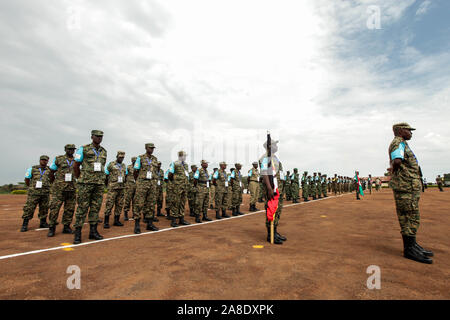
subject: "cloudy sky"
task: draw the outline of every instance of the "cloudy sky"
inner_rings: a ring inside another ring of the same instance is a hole
[[[37,163],[41,153],[53,157],[64,152],[63,146],[71,142],[78,146],[89,143],[91,128],[105,131],[103,146],[108,150],[108,160],[114,160],[117,149],[127,151],[126,162],[133,156],[143,154],[145,142],[153,142],[157,147],[155,154],[163,163],[165,169],[176,157],[176,152],[183,149],[189,153],[188,161],[197,163],[204,157],[214,167],[223,159],[229,163],[242,162],[246,172],[262,152],[261,145],[269,128],[273,137],[280,140],[279,155],[285,168],[352,175],[356,168],[363,174],[382,175],[389,164],[387,149],[392,138],[392,123],[406,121],[417,128],[410,143],[429,182],[438,174],[450,171],[450,19],[450,0],[353,0],[343,1],[321,0],[300,1],[232,0],[127,0],[64,1],[60,0],[2,0],[0,4],[0,49],[1,167],[0,184],[22,181],[27,167]]]

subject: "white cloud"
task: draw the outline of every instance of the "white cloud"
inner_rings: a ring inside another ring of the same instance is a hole
[[[420,16],[426,14],[428,11],[431,4],[431,1],[429,0],[427,0],[422,2],[416,12],[416,16]]]

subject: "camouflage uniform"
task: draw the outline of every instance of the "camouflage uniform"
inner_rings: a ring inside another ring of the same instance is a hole
[[[291,197],[293,201],[297,202],[299,198],[299,176],[298,172],[297,172],[293,171],[295,172],[291,175],[291,183],[290,187],[291,191]]]
[[[56,157],[50,167],[51,171],[55,171],[55,179],[52,185],[49,220],[49,226],[53,227],[57,225],[57,221],[60,209],[64,203],[64,212],[62,218],[62,224],[66,226],[70,225],[72,222],[76,204],[76,190],[75,181],[73,173],[74,158],[70,159],[65,155],[61,155]]]
[[[318,198],[317,197],[317,193],[316,180],[316,173],[313,173],[315,174],[311,177],[310,184],[310,196],[314,199]]]
[[[327,197],[327,175],[322,175],[321,178],[322,179],[321,184],[322,193],[323,197]]]
[[[231,207],[238,211],[238,207],[241,205],[242,201],[242,195],[243,191],[242,186],[242,177],[240,171],[235,168],[235,169],[231,175],[231,179],[233,179],[231,186],[232,188],[232,204]]]
[[[226,170],[219,169],[213,174],[213,179],[215,179],[216,185],[215,192],[216,190],[215,198],[216,218],[220,218],[219,214],[219,210],[222,209],[222,217],[229,217],[226,215],[226,211],[228,208],[228,178]]]
[[[166,170],[164,177],[166,190],[166,194],[165,205],[166,211],[168,215],[168,219],[170,216],[170,211],[172,206],[173,196],[173,191],[174,193],[173,187],[173,183],[169,180],[168,176],[169,170]]]
[[[308,199],[310,194],[309,187],[307,179],[307,172],[306,170],[302,176],[301,180],[302,192],[302,197],[306,202]]]
[[[114,206],[114,216],[119,217],[122,211],[124,202],[125,188],[125,179],[128,174],[127,168],[125,164],[121,164],[116,161],[112,161],[107,165],[105,169],[105,173],[108,177],[108,191],[107,195],[105,213],[105,217],[109,217]]]
[[[197,169],[196,165],[192,165],[191,168],[192,172],[189,172],[189,181],[187,195],[188,203],[190,211],[190,216],[194,216],[196,212],[195,213],[196,207],[196,203],[197,189],[194,185],[194,175]]]
[[[215,187],[216,189],[215,185],[212,184],[212,178],[213,174],[218,170],[214,170],[212,174],[210,176],[210,184],[209,182],[210,188],[209,187],[210,191],[209,193],[210,203],[210,208],[213,209],[214,209],[215,205],[215,192],[216,194]]]
[[[227,179],[228,179],[227,197],[227,205],[229,210],[233,210],[232,204],[233,194],[233,192],[231,178],[232,173],[233,175],[234,167],[232,171],[230,168],[230,174],[229,174]]]
[[[51,187],[49,176],[50,170],[48,166],[42,168],[39,164],[28,169],[26,173],[25,178],[30,179],[30,185],[28,189],[27,200],[24,206],[23,211],[23,219],[31,220],[33,218],[35,209],[39,204],[39,212],[38,216],[40,220],[45,220],[47,217],[49,208],[50,192],[50,185]],[[39,187],[38,185],[43,184]]]
[[[88,214],[89,225],[96,225],[99,218],[99,213],[102,203],[105,184],[105,174],[104,169],[107,157],[107,150],[100,146],[97,150],[92,143],[83,146],[77,150],[75,157],[75,161],[81,163],[81,171],[79,179],[77,181],[77,187],[78,191],[76,217],[75,227],[82,227]],[[94,163],[100,163],[97,165]]]
[[[140,219],[141,213],[146,220],[153,220],[154,218],[156,199],[156,190],[158,178],[157,159],[153,154],[149,156],[145,153],[137,157],[134,167],[135,170],[139,170],[138,177],[136,183],[136,192],[134,200],[136,204],[136,212],[133,212],[133,219]]]
[[[420,201],[421,183],[418,162],[414,154],[405,140],[400,137],[395,137],[391,143],[389,149],[390,161],[398,158],[403,160],[400,167],[394,174],[392,174],[389,186],[393,189],[397,213],[402,235],[409,236],[415,236],[420,224],[419,199]]]
[[[160,215],[160,212],[163,206],[164,198],[163,193],[164,171],[161,169],[157,170],[157,178],[156,195],[156,199],[157,211]]]
[[[291,181],[290,179],[291,175],[289,171],[287,171],[286,180],[284,187],[284,191],[286,199],[286,201],[290,201],[292,200],[291,187]],[[261,190],[263,188],[263,184],[261,184],[260,186]]]
[[[134,199],[136,191],[136,182],[134,178],[134,165],[128,165],[127,170],[127,176],[125,184],[125,191],[124,210],[124,214],[127,218],[128,216],[128,212],[130,211],[130,207],[132,206],[133,214],[134,217],[135,213],[135,203]],[[135,157],[134,161],[134,163],[136,159]]]
[[[189,184],[188,177],[188,164],[184,162],[178,160],[170,164],[169,172],[173,174],[173,182],[172,180],[173,188],[173,201],[171,207],[171,216],[174,218],[184,218],[185,205],[187,196],[188,184]]]
[[[197,193],[196,198],[196,208],[195,212],[198,218],[203,213],[203,220],[207,220],[207,214],[209,203],[209,175],[207,169],[202,167],[195,172],[194,177],[197,181],[197,185],[196,189]]]
[[[250,206],[256,205],[257,199],[259,195],[259,181],[260,175],[258,169],[259,168],[253,168],[249,170],[248,175],[250,181],[249,184],[249,188],[251,196],[250,202]]]

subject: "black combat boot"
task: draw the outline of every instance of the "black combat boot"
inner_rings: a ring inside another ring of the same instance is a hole
[[[167,220],[171,220],[170,213],[170,208],[165,208],[166,212],[166,218]]]
[[[161,208],[158,207],[157,210],[157,216],[159,216],[163,217],[165,215],[161,213]]]
[[[94,225],[90,225],[90,228],[89,239],[96,240],[102,240],[103,238],[104,237],[100,235],[97,230],[97,224],[92,224]]]
[[[230,218],[230,216],[226,214],[226,209],[222,209],[222,218]]]
[[[120,221],[120,216],[116,215],[114,217],[114,221],[113,226],[124,226]]]
[[[238,216],[237,212],[236,211],[236,207],[232,207],[232,216]]]
[[[251,203],[249,206],[249,212],[253,212],[253,206]]]
[[[207,212],[204,212],[203,215],[202,221],[211,221],[213,220],[207,217]]]
[[[24,232],[28,231],[28,224],[29,220],[27,219],[23,219],[23,223],[20,231],[23,232]]]
[[[213,204],[210,204],[210,209],[214,209]]]
[[[283,243],[276,235],[275,230],[274,232],[274,244],[283,244]],[[267,226],[267,240],[270,244],[271,240],[270,231],[270,226]]]
[[[77,227],[75,228],[74,237],[74,242],[72,243],[77,244],[78,244],[82,242],[81,237],[81,233],[82,227]]]
[[[124,211],[124,221],[129,221],[128,212],[126,211]]]
[[[237,215],[244,215],[244,213],[240,212],[240,206],[238,206],[237,205],[236,210]]]
[[[416,241],[416,237],[414,237],[414,243],[415,247],[421,251],[424,256],[429,257],[433,257],[434,255],[434,254],[431,250],[427,250],[420,246]]]
[[[316,200],[316,198],[317,197],[313,196],[313,200]]]
[[[184,217],[180,217],[179,220],[179,225],[190,225],[190,223],[184,220]]]
[[[146,230],[157,231],[160,229],[156,227],[153,223],[153,220],[155,219],[149,219],[148,223],[147,224]]]
[[[150,219],[153,219],[154,222],[159,222],[159,219],[157,217],[153,216],[154,217]]]
[[[169,217],[171,221],[171,227],[175,227],[174,228],[179,226],[176,221],[176,218],[171,216]]]
[[[222,216],[221,218],[220,213],[218,209],[216,211],[216,220],[218,220],[222,219]]]
[[[135,223],[134,232],[135,234],[139,234],[141,233],[140,226],[140,219],[135,219]]]
[[[49,226],[49,231],[47,235],[47,237],[54,237],[55,235],[55,231],[56,227],[54,224],[53,226]]]
[[[62,233],[65,234],[72,234],[73,232],[71,228],[70,229],[70,225],[64,225],[63,228]]]
[[[202,223],[202,219],[201,221],[200,216],[199,214],[195,214],[195,222],[198,223]]]
[[[109,219],[109,215],[105,215],[104,220],[104,229],[108,229],[110,228]]]
[[[274,233],[276,236],[277,237],[282,241],[283,241],[283,242],[287,240],[287,238],[286,237],[282,235],[277,232],[277,227],[274,227]]]
[[[422,254],[422,253],[417,247],[416,249],[414,237],[402,235],[403,240],[404,244],[404,257],[409,259],[423,263],[430,264],[432,264],[433,260],[429,258]]]
[[[304,198],[304,202],[309,202],[310,200],[308,198]]]
[[[262,198],[259,198],[258,201],[259,203],[263,203],[264,202]]]
[[[46,218],[42,218],[44,219],[40,219],[40,223],[39,228],[48,228],[49,226],[47,222],[46,223]]]
[[[193,212],[195,211],[190,208],[190,211],[189,216],[194,217],[196,216],[195,212]]]

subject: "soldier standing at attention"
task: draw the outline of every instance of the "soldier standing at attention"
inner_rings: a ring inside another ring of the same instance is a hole
[[[134,198],[136,190],[136,183],[134,177],[134,167],[137,157],[133,157],[131,158],[132,164],[128,165],[127,168],[127,174],[125,182],[125,189],[124,212],[124,221],[128,221],[129,220],[128,213],[130,209],[130,208],[132,204],[133,210],[133,215],[135,210],[135,205]]]
[[[321,182],[321,186],[323,197],[327,197],[327,175],[325,174],[321,176],[322,181]]]
[[[306,171],[304,171],[304,172],[301,179],[302,193],[302,197],[304,201],[304,202],[308,202],[309,192],[308,184],[307,180],[307,176],[308,172]]]
[[[337,195],[337,191],[338,189],[337,185],[338,183],[338,179],[337,174],[334,174],[334,176],[332,180],[332,189],[335,196]]]
[[[186,162],[186,158],[187,154],[183,151],[178,151],[178,161],[172,162],[169,168],[169,179],[173,185],[173,200],[171,206],[171,227],[178,227],[176,220],[178,217],[180,225],[189,225],[190,223],[184,220],[184,215],[188,184],[189,184],[188,179],[189,175],[188,172],[188,165]]]
[[[70,227],[72,222],[76,204],[76,189],[73,175],[74,153],[76,148],[74,144],[66,144],[65,149],[66,153],[56,157],[50,167],[50,180],[53,184],[51,192],[51,196],[49,222],[49,228],[48,237],[52,237],[54,236],[60,209],[64,203],[64,211],[62,219],[63,229],[62,233],[69,234],[73,233]]]
[[[89,222],[90,226],[89,239],[100,240],[104,238],[97,232],[97,226],[99,218],[99,213],[102,203],[105,184],[105,174],[104,169],[107,157],[107,151],[100,145],[103,139],[103,132],[99,130],[92,130],[91,135],[92,143],[83,146],[78,149],[75,154],[74,175],[77,180],[77,188],[78,192],[77,201],[76,221],[74,225],[75,227],[74,244],[78,244],[82,242],[81,235],[82,227],[89,212]]]
[[[388,170],[392,176],[389,184],[393,191],[395,200],[397,213],[404,245],[404,257],[410,259],[420,262],[430,264],[434,261],[428,257],[433,257],[433,252],[423,249],[416,241],[416,236],[420,223],[419,203],[421,192],[420,168],[416,157],[406,141],[411,140],[413,128],[406,123],[401,123],[393,125],[393,130],[395,136],[389,147],[390,168]]]
[[[146,153],[138,156],[134,167],[134,177],[136,181],[136,192],[135,196],[136,208],[136,212],[133,212],[133,216],[135,223],[134,234],[141,234],[140,225],[140,218],[142,214],[147,224],[146,230],[156,231],[160,229],[153,225],[154,217],[154,209],[156,201],[156,190],[158,178],[157,164],[158,160],[153,154],[155,147],[154,143],[146,143],[145,145]]]
[[[105,168],[106,180],[105,184],[107,185],[108,191],[106,203],[104,222],[104,228],[106,229],[110,228],[109,221],[110,215],[114,206],[114,226],[124,226],[120,221],[120,215],[123,209],[124,197],[125,181],[127,174],[127,170],[126,166],[123,162],[126,153],[122,151],[118,151],[116,156],[116,160],[109,163]]]
[[[233,212],[232,204],[232,200],[233,194],[232,189],[231,176],[235,168],[230,168],[230,173],[229,173],[227,178],[228,182],[227,194],[227,198],[228,210],[232,211]]]
[[[256,162],[252,162],[253,168],[249,170],[247,179],[250,192],[251,196],[250,203],[249,211],[253,212],[257,211],[256,205],[257,199],[259,195],[259,182],[260,176],[258,168],[258,162],[254,161]]]
[[[317,199],[317,174],[318,173],[314,172],[311,181],[311,195],[314,201],[315,200]]]
[[[286,197],[286,201],[290,201],[292,200],[291,187],[291,181],[290,177],[291,177],[290,171],[287,171],[286,176],[286,182],[284,192],[285,190]],[[260,184],[260,188],[262,189],[262,184]]]
[[[438,187],[440,191],[441,192],[445,191],[443,189],[443,181],[440,175],[438,175],[436,179],[436,182]]]
[[[331,193],[332,187],[332,185],[331,178],[329,178],[328,177],[327,182],[328,193]]]
[[[220,169],[214,173],[212,182],[215,186],[216,193],[215,196],[216,219],[229,218],[230,216],[226,214],[228,203],[227,199],[228,179],[226,169],[227,164],[224,162],[219,163]],[[220,208],[222,211],[222,216],[220,216]]]
[[[279,182],[280,176],[280,171],[282,171],[282,166],[280,161],[275,154],[278,150],[278,141],[271,141],[271,156],[268,158],[267,143],[266,141],[263,146],[266,150],[265,155],[260,159],[261,167],[261,174],[264,182],[263,187],[266,194],[265,199],[265,207],[267,211],[268,205],[268,201],[273,199],[277,187],[281,195],[280,196],[277,209],[274,215],[274,244],[281,244],[288,239],[277,232],[279,221],[283,206],[283,202],[281,194],[284,190],[280,190],[280,186]],[[270,242],[270,222],[266,215],[267,241]]]
[[[298,203],[299,195],[299,178],[298,169],[294,167],[294,171],[292,175],[291,176],[291,196],[293,203]]]
[[[166,215],[166,219],[171,220],[170,209],[172,204],[173,194],[173,185],[171,181],[170,181],[168,177],[169,173],[169,169],[165,171],[164,178],[166,189],[166,196],[165,205]]]
[[[28,223],[33,217],[35,209],[39,204],[39,215],[40,223],[39,228],[48,228],[49,226],[46,221],[48,213],[50,196],[50,187],[51,183],[49,178],[50,170],[47,165],[48,163],[49,157],[43,154],[40,158],[40,164],[30,168],[26,171],[25,182],[28,188],[27,200],[23,210],[23,224],[20,232],[26,232],[28,229]]]
[[[161,213],[164,199],[163,192],[163,188],[164,172],[161,168],[161,162],[157,160],[157,169],[156,167],[157,175],[157,185],[156,189],[157,191],[156,195],[157,215],[162,217],[165,215]]]
[[[380,190],[381,184],[381,180],[378,178],[377,178],[375,183],[376,191],[378,192]]]
[[[195,211],[196,207],[196,203],[197,189],[194,185],[194,175],[197,171],[197,167],[194,163],[192,166],[191,164],[191,172],[189,172],[189,182],[187,194],[188,203],[190,214],[188,214],[192,217],[195,217],[197,213]]]
[[[215,190],[216,186],[213,184],[212,183],[212,178],[214,174],[218,171],[218,168],[214,168],[213,171],[213,172],[210,176],[210,184],[209,182],[210,188],[210,209],[214,210],[215,202],[215,195],[216,191]]]
[[[372,185],[373,183],[372,178],[370,173],[367,180],[368,186],[368,188],[371,195],[372,193]]]
[[[242,185],[242,177],[240,171],[240,170],[242,166],[239,162],[235,164],[235,169],[232,173],[230,178],[231,182],[232,190],[232,215],[235,216],[239,215],[243,215],[243,214],[240,210],[240,206],[242,202],[242,194],[243,190]]]
[[[195,222],[200,223],[203,221],[213,221],[207,217],[208,206],[209,202],[209,175],[207,169],[209,163],[205,160],[201,160],[201,168],[196,171],[194,175],[194,186],[197,190],[196,205],[196,211]],[[200,213],[204,216],[200,220]]]

